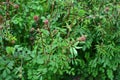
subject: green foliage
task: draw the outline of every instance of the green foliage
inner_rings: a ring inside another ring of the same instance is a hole
[[[107,80],[119,80],[120,78],[120,27],[119,29],[120,21],[120,11],[119,0],[25,0],[5,0],[1,0],[0,5],[0,79],[3,80],[49,80]]]

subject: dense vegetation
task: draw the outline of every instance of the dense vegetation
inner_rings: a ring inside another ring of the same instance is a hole
[[[120,0],[5,0],[0,0],[0,80],[120,80]]]

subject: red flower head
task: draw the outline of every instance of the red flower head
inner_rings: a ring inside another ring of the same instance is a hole
[[[86,41],[86,35],[83,35],[76,40],[80,41]]]
[[[47,18],[44,22],[45,25],[48,25],[49,20],[48,22]]]
[[[38,21],[39,19],[40,18],[36,15],[33,17],[35,21]]]

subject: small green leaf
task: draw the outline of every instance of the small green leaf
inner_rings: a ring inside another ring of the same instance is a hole
[[[41,31],[45,36],[49,36],[49,31],[44,29],[41,29]]]
[[[84,16],[86,12],[87,11],[81,10],[79,12],[79,16]]]
[[[113,75],[113,71],[109,69],[107,71],[107,75],[110,80],[113,80],[114,76]]]
[[[70,51],[72,59],[73,57],[74,52],[73,54],[73,48],[71,46]]]
[[[12,47],[6,47],[6,52],[9,54],[14,54],[15,49]]]
[[[41,58],[39,58],[35,61],[39,64],[43,64],[44,62],[45,61]]]
[[[7,75],[7,73],[5,69],[2,74],[3,77],[5,78]]]
[[[74,48],[73,47],[73,52],[76,57],[78,54],[76,49]]]
[[[83,47],[74,47],[77,49],[81,49]]]

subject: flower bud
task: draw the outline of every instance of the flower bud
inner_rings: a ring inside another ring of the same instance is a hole
[[[45,25],[48,25],[48,22],[50,21],[46,20],[44,22]]]
[[[15,4],[14,7],[16,9],[20,8],[19,7],[19,5]]]
[[[32,28],[31,27],[30,32],[34,32],[35,30],[36,29]]]
[[[35,21],[38,21],[39,19],[40,18],[36,15],[33,17]]]
[[[106,7],[105,10],[106,11],[108,12],[109,11],[109,7]]]
[[[86,41],[86,35],[83,35],[76,40],[80,41]]]

